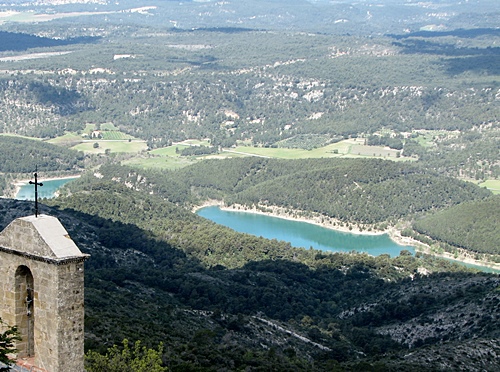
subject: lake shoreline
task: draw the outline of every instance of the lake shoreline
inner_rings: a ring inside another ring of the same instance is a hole
[[[415,245],[414,243],[408,244],[409,242],[413,242],[413,239],[400,236],[394,230],[390,228],[383,230],[371,231],[366,228],[361,230],[358,226],[352,225],[349,227],[344,225],[342,221],[332,218],[318,215],[316,216],[296,216],[305,212],[295,210],[292,215],[288,212],[289,208],[275,207],[262,207],[267,210],[263,210],[256,207],[250,208],[242,205],[236,204],[229,206],[225,205],[222,201],[212,200],[211,201],[207,201],[200,205],[194,207],[192,210],[193,214],[200,209],[212,206],[217,206],[222,210],[258,214],[294,221],[308,223],[341,232],[362,235],[381,235],[388,234],[392,240],[401,245]]]
[[[22,180],[17,180],[13,183],[14,187],[13,193],[9,193],[10,195],[5,196],[5,195],[2,197],[10,197],[16,199],[21,187],[27,185],[33,179],[20,179]],[[80,173],[79,175],[66,176],[56,177],[52,177],[40,179],[38,181],[43,183],[45,181],[66,180],[64,179],[76,179],[81,177]]]
[[[298,211],[294,211],[292,216],[288,211],[290,210],[280,207],[264,207],[264,211],[255,207],[251,208],[241,205],[236,205],[227,206],[224,202],[216,200],[210,200],[192,208],[192,212],[195,213],[200,209],[207,207],[216,206],[225,211],[230,211],[259,214],[279,218],[300,222],[308,223],[341,232],[363,235],[380,235],[387,234],[395,243],[405,246],[414,246],[416,253],[422,253],[454,261],[458,263],[475,265],[496,270],[500,270],[500,264],[496,264],[486,261],[481,261],[465,255],[467,252],[460,256],[455,257],[452,253],[446,252],[439,253],[432,250],[430,246],[409,237],[402,236],[401,231],[394,227],[390,227],[384,230],[376,231],[368,231],[359,229],[356,225],[351,227],[341,226],[341,221],[335,219],[322,216],[306,217],[297,215],[304,212]]]

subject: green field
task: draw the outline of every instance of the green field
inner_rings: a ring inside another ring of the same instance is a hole
[[[368,146],[363,144],[364,140],[345,140],[319,148],[311,150],[282,148],[269,148],[246,146],[239,146],[233,149],[224,150],[229,153],[235,153],[244,154],[274,158],[291,159],[312,158],[361,157],[380,158],[394,160],[411,160],[408,158],[396,158],[399,151],[378,146]]]
[[[119,131],[111,131],[103,130],[105,131],[101,131],[103,141],[104,140],[123,140],[134,139],[134,137]]]
[[[71,132],[67,133],[62,136],[51,139],[48,142],[59,145],[66,146],[71,148],[89,153],[99,153],[104,152],[107,147],[114,152],[135,152],[147,149],[139,146],[135,143],[128,146],[121,144],[116,144],[112,145],[108,143],[105,145],[101,145],[98,149],[94,149],[92,146],[95,142],[110,141],[118,141],[145,142],[132,136],[122,132],[111,123],[104,123],[100,125],[100,130],[102,138],[89,139],[89,137],[96,128],[96,124],[87,123],[81,133],[79,132]],[[93,141],[91,145],[87,145],[89,141]]]
[[[153,156],[147,155],[143,156],[141,155],[128,160],[123,161],[122,164],[138,168],[145,169],[150,169],[169,170],[178,169],[192,164],[197,161],[186,157],[182,157],[176,156],[177,157],[164,156]]]
[[[492,194],[500,194],[500,180],[488,180],[477,184],[482,187],[486,187],[488,189],[494,193]]]
[[[365,140],[356,140],[352,139],[342,141],[323,147],[311,150],[283,148],[270,148],[247,146],[238,146],[234,148],[224,149],[221,153],[213,155],[181,157],[178,152],[190,145],[209,145],[208,141],[189,140],[166,147],[149,151],[145,157],[143,154],[123,162],[124,164],[140,168],[169,169],[177,169],[192,164],[197,161],[205,159],[216,159],[247,156],[255,156],[284,159],[323,158],[340,158],[344,157],[355,158],[377,158],[400,161],[416,160],[408,158],[397,158],[398,151],[377,146],[367,146],[363,144]],[[86,148],[91,148],[88,152],[104,152],[104,150],[96,151],[92,147],[93,141],[92,144],[88,144]]]
[[[145,141],[141,141],[137,140],[133,141],[116,141],[94,140],[89,140],[72,147],[73,149],[87,153],[91,153],[96,154],[105,153],[106,149],[108,149],[113,153],[138,153],[142,151],[147,150],[147,145]],[[94,148],[95,143],[99,144],[99,148]]]
[[[64,145],[68,144],[69,146],[73,146],[74,144],[82,141],[82,136],[78,134],[71,132],[72,133],[67,133],[62,136],[51,139],[47,142],[58,145]]]
[[[147,153],[146,155],[142,154],[136,157],[123,161],[123,164],[139,168],[160,169],[178,169],[192,164],[200,160],[208,159],[246,156],[227,152],[220,154],[214,154],[202,156],[180,156],[179,152],[191,145],[203,145],[207,146],[210,144],[206,141],[192,140],[186,140],[181,143],[177,143],[171,146],[152,150]]]

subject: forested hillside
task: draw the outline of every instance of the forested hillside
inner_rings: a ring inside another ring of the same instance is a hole
[[[83,169],[83,153],[71,150],[48,143],[14,136],[0,136],[0,172],[5,173],[27,173],[34,172],[36,167],[41,171],[45,172],[58,171],[77,171]]]
[[[440,362],[452,369],[468,366],[494,371],[498,352],[498,277],[490,275],[464,274],[459,266],[421,255],[415,257],[405,253],[392,259],[386,255],[374,257],[363,254],[325,254],[311,250],[295,249],[281,243],[239,234],[207,221],[155,196],[132,190],[113,182],[102,182],[83,192],[50,202],[63,210],[43,208],[42,212],[57,215],[81,250],[92,255],[86,265],[86,347],[101,349],[124,338],[143,340],[151,346],[163,341],[168,352],[163,358],[173,371],[207,367],[234,369],[315,370],[350,369],[376,367],[391,370],[407,369],[425,370]],[[18,214],[29,213],[25,202],[2,200],[2,227]],[[450,354],[446,348],[460,348],[464,353]],[[407,362],[408,346],[412,349],[412,358]],[[425,277],[422,273],[443,272]],[[491,357],[477,357],[484,352]]]
[[[54,9],[38,3],[30,5],[52,22],[32,24],[11,22],[0,25],[6,40],[0,53],[0,127],[1,131],[44,138],[60,136],[69,131],[79,135],[86,125],[110,123],[128,135],[146,140],[150,149],[160,148],[188,138],[209,139],[213,149],[241,144],[270,147],[300,147],[308,149],[349,137],[384,136],[397,139],[400,155],[414,157],[430,168],[456,177],[495,180],[500,174],[497,152],[499,111],[497,101],[500,72],[497,65],[499,35],[492,1],[477,3],[471,16],[472,4],[439,4],[454,15],[443,18],[441,13],[427,12],[422,2],[410,7],[406,2],[394,1],[380,9],[362,1],[348,6],[333,2],[283,1],[264,2],[257,0],[250,3],[228,2],[152,2],[142,9],[134,1],[67,4],[56,4]],[[30,20],[31,15],[22,7],[9,3],[5,8]],[[322,139],[318,142],[301,140],[310,136]],[[67,20],[63,8],[75,17]],[[86,27],[73,27],[74,23],[83,22]],[[439,17],[440,27],[432,26]],[[8,40],[19,40],[15,45]]]
[[[416,165],[375,160],[349,159],[324,159],[280,160],[257,158],[237,158],[224,160],[210,160],[174,171],[164,172],[142,170],[111,164],[101,166],[99,170],[85,174],[61,191],[61,195],[71,195],[70,206],[92,214],[99,214],[113,219],[126,217],[127,221],[145,228],[151,228],[171,238],[202,261],[212,265],[222,264],[231,267],[242,263],[241,248],[249,245],[255,248],[246,259],[260,259],[268,257],[268,250],[250,236],[242,240],[226,232],[218,243],[218,248],[205,249],[204,241],[214,241],[215,235],[221,233],[192,226],[191,208],[208,200],[217,200],[228,205],[235,203],[241,208],[272,212],[277,206],[289,217],[299,217],[324,222],[334,227],[361,230],[384,230],[391,226],[408,226],[401,233],[419,240],[437,253],[448,252],[456,257],[465,255],[479,260],[498,261],[496,248],[500,242],[497,232],[498,209],[490,192],[471,183],[460,181],[425,170]],[[154,213],[162,214],[161,209],[169,207],[156,205],[151,201],[137,200],[132,191],[152,195],[186,209],[182,213],[190,223],[183,225],[182,232],[195,231],[181,238],[175,234],[180,231],[179,223],[174,229],[171,221],[156,218]],[[289,244],[280,245],[278,257],[289,257]],[[134,214],[135,208],[144,209],[147,216]],[[103,190],[117,195],[110,201]],[[88,201],[96,198],[101,201],[97,204]],[[409,229],[413,222],[415,230]],[[478,213],[469,213],[469,208]]]
[[[31,177],[32,173],[37,169],[46,176],[49,174],[55,175],[74,174],[82,171],[84,167],[84,154],[48,143],[36,140],[13,136],[6,136],[0,136],[0,194],[4,194],[8,190],[13,188],[13,183],[16,179],[21,178]]]
[[[312,211],[347,222],[369,224],[387,221],[394,223],[399,219],[417,213],[450,206],[469,199],[482,198],[490,194],[486,190],[482,190],[472,185],[404,164],[379,161],[359,161],[354,160],[345,162],[335,161],[321,165],[299,161],[295,163],[295,171],[281,177],[275,177],[271,180],[259,183],[228,198],[228,202],[249,205],[275,205],[287,208]]]
[[[241,158],[221,160],[209,160],[166,174],[133,170],[127,167],[103,166],[98,177],[90,175],[71,186],[76,189],[79,184],[94,183],[100,179],[115,180],[135,189],[160,195],[175,203],[199,203],[206,199],[219,199],[230,205],[236,203],[249,207],[258,206],[263,208],[277,206],[294,210],[313,212],[351,224],[370,225],[389,222],[395,223],[402,218],[410,218],[416,214],[449,207],[469,200],[484,199],[492,194],[488,191],[471,184],[425,170],[417,165],[376,160],[348,159],[323,159],[281,160],[257,158]]]
[[[500,196],[494,196],[483,200],[464,203],[451,208],[428,215],[423,218],[416,221],[413,226],[416,231],[437,240],[460,247],[468,249],[478,253],[496,254],[500,254]]]
[[[0,78],[0,107],[3,113],[0,125],[2,131],[44,138],[59,136],[68,131],[79,132],[88,124],[110,123],[129,135],[147,140],[150,148],[162,147],[188,138],[209,139],[212,146],[230,147],[238,143],[277,147],[298,145],[300,136],[322,136],[325,144],[342,138],[364,136],[387,131],[401,139],[403,156],[416,156],[430,167],[454,176],[483,179],[499,177],[497,150],[499,111],[497,101],[499,72],[494,68],[499,51],[488,38],[499,39],[498,32],[484,28],[482,32],[435,35],[418,34],[367,37],[248,29],[231,32],[222,29],[170,30],[163,32],[148,28],[117,29],[108,25],[95,43],[60,45],[53,55],[40,48],[31,48],[26,56],[7,55],[0,62],[5,69]],[[417,136],[426,131],[437,131],[432,146],[423,145]],[[50,33],[45,25],[42,34]]]
[[[475,81],[472,90],[460,74],[451,79],[445,68],[447,61],[415,51],[410,57],[387,39],[371,42],[354,38],[309,37],[299,34],[284,35],[290,45],[276,44],[276,37],[265,32],[249,31],[234,35],[223,35],[231,40],[230,47],[222,43],[222,34],[204,33],[192,35],[189,39],[181,34],[158,38],[154,57],[143,45],[125,45],[121,48],[133,48],[135,53],[144,55],[141,62],[145,65],[152,64],[146,71],[135,72],[135,78],[127,78],[126,70],[137,70],[136,58],[123,58],[111,64],[108,59],[87,62],[102,68],[90,74],[91,66],[80,66],[88,57],[72,52],[63,58],[76,64],[69,73],[57,72],[53,75],[4,78],[0,92],[6,101],[18,101],[19,105],[5,105],[8,120],[4,129],[24,134],[41,136],[48,126],[47,120],[68,121],[72,126],[64,127],[61,122],[50,135],[55,136],[77,125],[74,121],[111,122],[132,134],[148,140],[155,146],[160,146],[170,140],[207,137],[227,145],[239,139],[253,138],[255,143],[271,144],[281,139],[303,133],[328,133],[334,135],[350,135],[375,131],[385,127],[400,131],[423,129],[464,130],[490,123],[498,119],[499,112],[492,107],[498,88],[480,78]],[[192,43],[206,42],[199,46],[201,54],[173,46],[188,41]],[[35,108],[30,127],[16,120],[25,116],[27,107]],[[119,51],[103,45],[95,47],[111,59]],[[428,76],[417,75],[418,69],[428,69],[435,63],[440,67]],[[32,61],[25,68],[49,68]],[[158,65],[158,54],[167,59],[167,65]],[[268,54],[258,50],[263,44],[270,48]],[[206,44],[207,37],[216,45]],[[235,49],[247,46],[244,52]],[[485,75],[499,76],[493,72]]]

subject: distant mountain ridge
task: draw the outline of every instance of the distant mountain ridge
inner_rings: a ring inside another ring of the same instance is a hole
[[[369,34],[402,33],[408,31],[418,31],[424,27],[434,29],[438,24],[440,30],[445,29],[480,27],[496,27],[495,16],[497,2],[493,0],[486,0],[476,3],[453,1],[431,1],[427,2],[395,0],[359,1],[329,1],[299,0],[285,1],[281,0],[265,1],[260,0],[234,1],[189,1],[181,2],[153,0],[149,2],[125,0],[116,3],[105,0],[43,0],[41,1],[0,1],[0,5],[20,11],[30,8],[41,10],[51,6],[56,7],[55,11],[68,11],[83,10],[92,12],[100,9],[117,10],[117,14],[108,16],[109,22],[117,22],[125,16],[143,24],[156,25],[164,25],[166,21],[171,23],[174,27],[187,29],[201,27],[239,27],[261,29],[299,30],[334,33],[360,33]],[[155,7],[144,12],[136,12],[127,14],[130,10],[142,6]],[[469,13],[476,13],[472,18]]]

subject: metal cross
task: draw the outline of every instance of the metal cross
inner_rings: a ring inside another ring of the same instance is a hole
[[[37,171],[35,171],[34,175],[35,181],[29,181],[29,184],[35,185],[35,217],[39,216],[38,215],[38,186],[43,186],[43,183],[38,183],[37,180]]]

